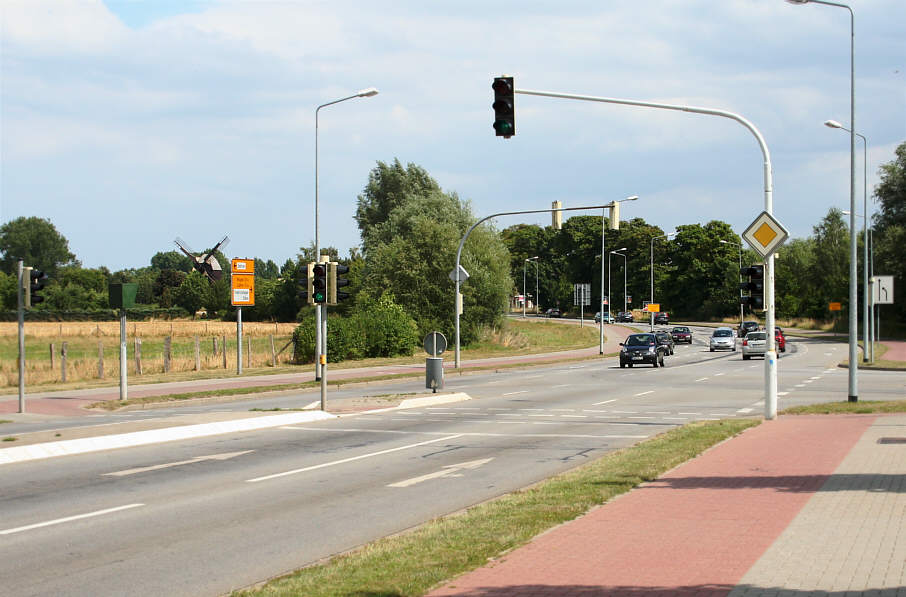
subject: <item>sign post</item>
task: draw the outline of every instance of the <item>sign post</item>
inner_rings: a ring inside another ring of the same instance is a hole
[[[231,304],[237,308],[237,375],[241,375],[243,355],[242,348],[242,306],[255,306],[255,292],[254,259],[231,259]]]

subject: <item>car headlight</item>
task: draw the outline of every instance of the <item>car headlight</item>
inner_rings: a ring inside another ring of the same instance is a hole
[[[648,348],[648,352],[650,353],[654,353],[656,352],[656,348],[653,346],[652,346]]]

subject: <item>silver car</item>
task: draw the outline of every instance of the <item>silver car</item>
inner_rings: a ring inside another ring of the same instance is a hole
[[[752,331],[746,335],[742,342],[742,356],[743,360],[749,360],[752,356],[757,355],[764,356],[766,351],[766,332],[760,331]]]
[[[709,343],[710,352],[717,350],[727,350],[736,351],[736,342],[733,330],[728,327],[719,327],[713,331]]]

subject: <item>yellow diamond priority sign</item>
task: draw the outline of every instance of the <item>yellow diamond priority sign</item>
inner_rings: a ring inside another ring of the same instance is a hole
[[[754,250],[760,254],[765,259],[775,252],[788,238],[788,231],[770,214],[765,211],[761,213],[743,233],[742,236]]]

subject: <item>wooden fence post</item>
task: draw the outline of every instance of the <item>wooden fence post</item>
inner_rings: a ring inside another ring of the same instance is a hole
[[[164,340],[164,353],[163,357],[164,361],[164,373],[169,373],[170,369],[171,351],[171,336],[166,336]]]
[[[225,334],[222,338],[222,351],[221,349],[222,356],[222,360],[223,368],[226,369],[227,367],[226,343],[226,337]]]
[[[195,367],[195,371],[200,371],[201,367],[200,356],[200,345],[199,336],[195,334],[194,341],[194,345]]]
[[[247,338],[247,367],[252,368],[252,340],[250,334]]]
[[[272,357],[271,360],[272,367],[276,367],[276,354],[274,340],[274,334],[269,335],[271,354]]]
[[[50,355],[50,365],[51,371],[55,369],[55,343],[50,343],[49,347]]]
[[[137,375],[142,375],[141,349],[142,343],[141,338],[136,337],[134,340],[134,350],[135,366]]]
[[[68,344],[67,342],[62,342],[61,355],[61,381],[65,383],[68,377],[66,377]]]
[[[104,372],[103,349],[103,342],[99,340],[98,343],[98,378],[103,380],[104,376]]]
[[[212,338],[212,356],[217,356],[218,352],[218,340],[216,336],[215,336],[213,337]]]

